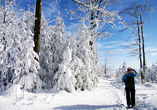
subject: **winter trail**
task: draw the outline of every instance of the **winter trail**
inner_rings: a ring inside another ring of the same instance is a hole
[[[85,109],[96,109],[115,110],[121,110],[125,109],[122,99],[117,91],[119,90],[115,88],[111,82],[112,82],[112,79],[104,78],[99,78],[99,82],[98,87],[90,91],[85,91],[70,93],[64,92],[66,91],[61,91],[54,96],[52,101],[51,102],[52,94],[53,93],[48,93],[47,96],[47,98],[45,98],[46,96],[45,91],[40,91],[40,93],[37,93],[36,97],[34,97],[34,94],[26,92],[24,93],[26,97],[22,98],[22,91],[18,93],[18,101],[16,101],[15,94],[16,93],[12,92],[14,89],[15,88],[11,88],[9,89],[10,93],[7,92],[7,94],[1,96],[0,103],[1,110],[10,110],[11,108],[17,110],[25,109],[26,110],[41,110],[46,109],[44,110],[57,109],[66,110]]]
[[[108,79],[101,78],[100,77],[99,82],[98,88],[95,89],[91,91],[87,91],[81,92],[77,94],[72,97],[71,98],[73,99],[68,99],[68,103],[70,101],[72,101],[70,105],[68,105],[68,106],[63,103],[62,106],[58,107],[54,107],[54,109],[62,109],[66,110],[81,109],[97,109],[114,110],[121,110],[125,109],[124,105],[121,100],[117,91],[116,92],[116,88],[109,83],[112,82]],[[57,98],[56,96],[55,98]]]
[[[37,94],[35,95],[34,93],[24,92],[24,99],[23,96],[23,91],[20,90],[20,86],[17,86],[18,96],[17,94],[18,100],[16,100],[15,91],[15,86],[10,88],[5,92],[0,94],[0,110],[49,110],[53,110],[57,109],[62,110],[76,110],[80,109],[87,110],[126,110],[125,105],[126,107],[126,101],[125,96],[124,85],[123,83],[119,83],[115,80],[117,79],[109,78],[99,78],[99,82],[98,87],[90,91],[83,91],[70,93],[63,91],[61,91],[55,95],[52,100],[52,92],[48,92],[47,95],[47,99],[46,96],[45,90],[38,90]],[[157,108],[156,104],[157,102],[157,85],[151,84],[146,84],[144,85],[140,84],[136,84],[136,108],[133,110],[148,110],[146,109],[152,110],[156,110]]]

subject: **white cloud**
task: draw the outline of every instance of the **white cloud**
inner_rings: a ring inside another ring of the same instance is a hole
[[[119,26],[117,26],[113,29],[119,30],[122,30],[126,28],[126,26],[121,26],[123,25]]]
[[[96,44],[99,50],[99,48],[104,48],[104,45],[101,43],[100,42],[96,43]]]
[[[122,49],[122,45],[126,44],[125,43],[125,41],[112,41],[110,42],[97,42],[97,45],[99,53],[99,57],[102,57],[103,56],[105,51],[107,50],[111,53],[110,54],[114,55],[121,54],[127,54],[128,52],[126,50]]]
[[[114,44],[118,45],[122,43],[124,43],[124,41],[113,41],[109,42],[105,42],[102,44]]]
[[[103,48],[116,48],[120,46],[125,45],[125,42],[123,41],[113,41],[111,42],[102,42],[104,43],[98,42],[96,43],[98,47],[98,49]]]
[[[153,51],[157,51],[157,48],[153,47],[148,47],[147,46],[146,51],[150,51],[148,52]]]
[[[51,1],[52,2],[48,1],[50,2],[43,2],[42,7],[42,11],[45,16],[45,17],[49,19],[49,18],[53,18],[51,16],[55,17],[54,14],[57,14],[58,10],[58,9],[55,3]]]
[[[151,56],[153,56],[157,55],[157,53],[152,53]]]
[[[113,50],[114,54],[127,54],[128,52],[126,50],[122,49],[118,49],[114,51]]]
[[[113,46],[115,45],[111,46],[106,46],[103,48],[116,48],[118,46]]]

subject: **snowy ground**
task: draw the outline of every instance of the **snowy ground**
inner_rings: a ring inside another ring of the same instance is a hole
[[[118,83],[115,79],[107,78],[99,78],[99,82],[100,82],[98,87],[91,91],[68,93],[64,91],[61,91],[54,96],[53,95],[52,93],[48,93],[46,99],[46,96],[45,91],[39,91],[36,95],[31,93],[25,92],[24,93],[24,99],[23,96],[23,91],[20,90],[18,86],[13,87],[8,90],[5,92],[0,94],[0,110],[49,110],[56,109],[65,110],[88,109],[115,110],[125,110],[126,102],[125,97],[124,84],[120,83]],[[140,84],[136,84],[136,105],[135,110],[157,110],[157,85],[151,84],[146,84],[144,85]],[[16,93],[18,94],[16,99]]]

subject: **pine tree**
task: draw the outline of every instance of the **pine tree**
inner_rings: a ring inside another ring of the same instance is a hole
[[[122,65],[123,66],[119,66],[119,70],[116,71],[116,76],[117,80],[121,82],[121,80],[124,74],[127,69],[127,66],[125,60]]]
[[[157,83],[157,65],[153,64],[152,65],[150,69],[151,70],[147,72],[146,77],[146,81],[149,82],[153,83]]]
[[[75,80],[74,75],[73,66],[71,66],[71,64],[74,54],[75,56],[75,41],[74,39],[72,40],[70,35],[67,36],[67,39],[65,39],[64,23],[60,22],[63,20],[59,17],[57,17],[56,22],[56,23],[53,36],[55,37],[56,41],[55,40],[56,46],[56,50],[54,52],[54,58],[58,57],[58,61],[56,58],[55,62],[55,66],[57,63],[58,67],[57,70],[59,70],[55,72],[54,71],[55,75],[53,79],[55,84],[55,88],[54,86],[55,89],[57,85],[58,90],[62,89],[67,91],[70,92],[74,91],[75,89]],[[72,54],[72,50],[74,50],[73,52]],[[74,42],[72,42],[73,40]]]
[[[17,36],[21,37],[21,39],[17,39],[21,42],[21,47],[18,48],[21,48],[17,50],[19,56],[17,57],[19,61],[17,62],[16,67],[20,73],[19,76],[20,77],[22,76],[22,78],[20,78],[20,83],[22,86],[25,86],[25,89],[29,91],[35,91],[35,89],[37,89],[38,70],[40,68],[39,63],[38,61],[33,58],[35,58],[39,60],[39,56],[38,55],[33,49],[34,45],[33,38],[33,31],[31,27],[33,27],[32,24],[33,20],[32,22],[28,21],[33,17],[33,13],[29,12],[31,11],[25,11],[23,15],[20,24],[19,22],[19,26],[18,35]],[[23,80],[27,80],[23,82],[21,82]],[[23,70],[21,73],[20,69]]]
[[[90,27],[88,27],[84,24],[84,20],[83,22],[79,28],[78,27],[77,36],[77,51],[76,56],[82,60],[83,64],[84,65],[80,68],[82,68],[80,72],[80,77],[82,77],[78,79],[82,79],[83,86],[82,84],[81,90],[85,90],[86,89],[91,90],[92,88],[97,86],[98,79],[97,78],[98,73],[97,72],[97,68],[95,64],[96,63],[97,63],[95,58],[97,58],[94,55],[94,50],[91,50],[91,45],[89,45],[89,42],[91,38],[91,34],[89,28]]]
[[[14,73],[15,69],[15,65],[16,59],[15,60],[16,50],[15,44],[16,36],[16,30],[14,29],[18,28],[17,23],[18,25],[19,17],[17,15],[16,10],[15,12],[13,6],[14,2],[11,2],[5,1],[5,6],[3,7],[2,5],[0,8],[0,12],[2,13],[0,18],[0,22],[1,24],[0,29],[1,33],[0,33],[1,51],[0,55],[1,63],[1,71],[0,69],[1,75],[0,73],[1,81],[1,91],[5,91],[8,84],[8,83],[13,81]],[[5,88],[3,88],[4,86]]]
[[[28,75],[32,75],[33,77],[37,77],[37,70],[39,67],[39,63],[33,58],[37,58],[38,60],[38,56],[33,50],[34,45],[33,38],[33,34],[31,29],[29,28],[32,26],[32,22],[29,22],[33,14],[32,15],[30,11],[22,13],[22,16],[17,12],[14,10],[13,5],[16,2],[12,1],[5,7],[7,8],[2,8],[2,14],[4,11],[5,16],[3,17],[5,18],[1,17],[1,28],[0,26],[1,33],[0,38],[2,43],[1,48],[2,51],[1,52],[0,58],[3,59],[1,65],[1,79],[3,79],[3,81],[1,82],[5,83],[5,85],[6,87],[9,82],[14,82],[15,84],[19,83],[19,80],[21,82],[20,78]],[[24,85],[25,81],[21,86]],[[30,87],[31,89],[35,87],[31,87]],[[33,82],[32,84],[29,84],[32,86]],[[20,9],[19,12],[21,11]]]
[[[41,68],[40,72],[40,76],[43,81],[46,82],[46,86],[48,89],[52,88],[55,84],[56,83],[53,78],[55,75],[59,70],[59,65],[62,63],[63,59],[63,51],[65,48],[65,43],[66,43],[64,27],[65,27],[61,17],[58,17],[54,20],[55,24],[54,26],[50,26],[46,25],[43,27],[41,29],[42,34],[41,35],[41,44],[40,49],[41,47],[40,58],[40,64],[42,68]],[[43,74],[44,73],[46,74]]]

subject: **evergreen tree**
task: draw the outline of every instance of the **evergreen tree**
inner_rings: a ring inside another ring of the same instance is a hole
[[[34,45],[33,38],[33,30],[31,30],[33,26],[32,23],[32,22],[34,22],[29,20],[33,17],[33,13],[29,12],[31,11],[25,11],[23,15],[21,20],[18,26],[19,26],[18,35],[16,36],[22,37],[18,39],[21,43],[21,44],[17,51],[19,55],[17,58],[18,58],[20,63],[17,62],[16,67],[20,73],[19,76],[20,74],[19,78],[21,79],[20,83],[22,86],[23,87],[29,91],[33,91],[37,88],[38,70],[40,68],[39,63],[38,61],[33,58],[35,58],[39,60],[39,56],[38,55],[33,49]],[[27,77],[28,77],[26,82],[25,79],[26,81],[26,76]],[[21,70],[23,71],[20,71]]]
[[[33,59],[35,56],[38,60],[38,56],[33,50],[33,46],[34,46],[32,30],[31,31],[29,27],[32,25],[29,21],[31,18],[29,18],[32,14],[29,13],[32,13],[28,11],[28,13],[26,12],[23,13],[22,16],[14,10],[13,5],[16,2],[12,1],[14,2],[9,2],[5,8],[1,7],[1,11],[5,16],[0,17],[1,25],[0,29],[1,31],[0,35],[1,47],[0,60],[1,58],[1,79],[4,84],[1,85],[5,86],[5,90],[9,82],[13,82],[17,84],[21,78],[30,74],[33,74],[34,77],[36,77],[38,72],[37,73],[37,68],[39,68],[39,63]],[[4,91],[4,89],[2,90],[1,88],[1,91]],[[24,83],[21,85],[25,85]],[[30,16],[26,16],[29,15],[31,15]]]
[[[81,88],[81,90],[83,90],[88,89],[88,90],[92,89],[92,88],[97,86],[98,79],[97,76],[98,75],[97,70],[97,65],[94,65],[97,63],[96,60],[97,62],[94,52],[95,51],[90,49],[93,48],[94,50],[94,46],[89,45],[89,42],[91,38],[91,34],[89,28],[89,27],[84,24],[84,20],[82,24],[78,29],[77,34],[77,49],[76,56],[82,60],[83,64],[84,65],[80,68],[82,68],[80,72],[81,77],[83,84]]]
[[[119,70],[116,71],[116,76],[117,80],[121,82],[121,80],[124,74],[127,69],[126,62],[124,61],[122,65],[123,66],[119,66]]]
[[[152,65],[150,69],[146,75],[146,81],[149,82],[153,83],[157,83],[157,65],[153,64]]]
[[[64,27],[65,27],[61,17],[57,17],[54,21],[55,21],[55,25],[53,26],[48,26],[48,24],[44,21],[46,25],[41,28],[41,44],[40,49],[41,47],[40,58],[40,64],[42,68],[40,70],[40,76],[42,80],[46,83],[46,87],[50,89],[55,83],[55,81],[53,81],[53,77],[55,76],[56,72],[58,72],[59,69],[59,65],[62,63],[63,59],[63,51],[65,48],[65,41],[66,43],[65,34]]]

